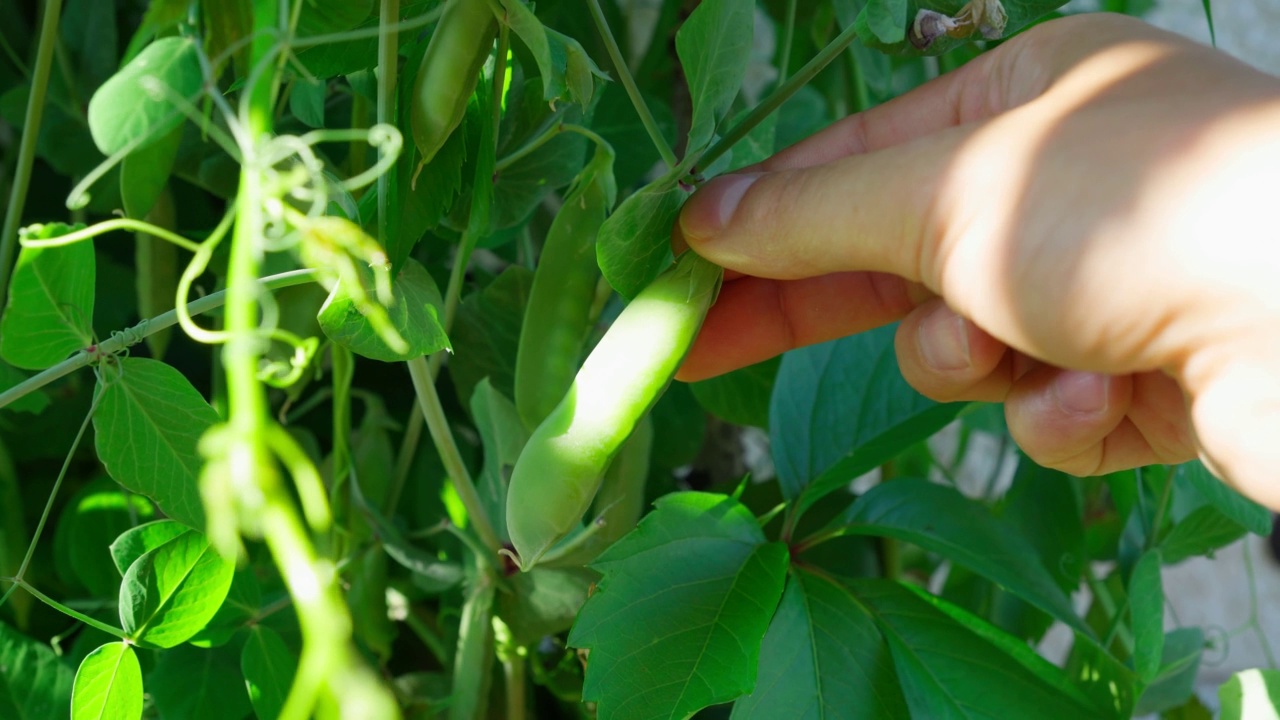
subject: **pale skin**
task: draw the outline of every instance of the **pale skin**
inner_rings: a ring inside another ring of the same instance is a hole
[[[673,239],[728,269],[726,284],[679,376],[686,381],[709,377],[804,346],[901,320],[895,344],[903,376],[932,399],[1003,402],[1010,432],[1023,450],[1041,464],[1083,477],[1151,463],[1178,463],[1201,455],[1215,472],[1254,500],[1280,510],[1280,125],[1280,81],[1213,50],[1118,15],[1084,15],[1046,23],[899,99],[847,119],[745,171],[713,179],[686,203]]]

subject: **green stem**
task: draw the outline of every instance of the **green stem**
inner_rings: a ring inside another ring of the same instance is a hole
[[[472,526],[483,543],[491,552],[496,553],[501,544],[486,513],[454,439],[430,373],[427,361],[421,357],[408,361],[412,382],[428,428],[446,471],[466,509]]]
[[[15,583],[14,587],[20,587],[37,599],[54,609],[64,614],[74,618],[92,627],[122,640],[130,640],[123,630],[98,620],[64,605],[45,595],[23,580],[15,578],[2,578],[6,580]]]
[[[399,17],[399,0],[381,0],[379,23],[381,31],[378,40],[377,100],[376,111],[376,123],[394,125],[396,76],[398,68],[398,32],[391,28]],[[377,235],[380,245],[385,249],[388,245],[388,232],[391,173],[381,173],[377,179]]]
[[[863,112],[872,106],[869,90],[861,64],[853,53],[847,54],[851,76],[850,80],[853,96],[854,112]]]
[[[0,409],[31,393],[44,387],[55,381],[108,355],[112,355],[140,342],[148,336],[177,324],[177,310],[171,310],[158,316],[144,320],[133,326],[117,333],[91,349],[82,350],[69,358],[0,393]],[[295,270],[266,277],[258,281],[264,289],[273,290],[313,281],[318,276],[315,270]],[[224,304],[228,293],[224,290],[195,300],[188,304],[188,311],[194,316],[219,308]]]
[[[608,141],[601,136],[587,128],[576,124],[559,122],[552,125],[517,149],[495,163],[495,172],[500,174],[512,165],[529,155],[564,132],[573,132],[584,136],[601,146],[608,146]]]
[[[1159,503],[1157,506],[1153,522],[1153,526],[1146,539],[1145,547],[1149,550],[1157,544],[1164,519],[1171,501],[1172,493],[1177,474],[1181,466],[1175,466],[1166,479]]]
[[[779,64],[779,70],[778,85],[782,84],[787,79],[794,38],[797,10],[797,0],[787,0],[786,16],[783,33],[783,39]]]
[[[506,720],[525,720],[527,715],[526,706],[527,664],[526,659],[520,648],[508,648],[504,651],[500,651],[506,690]]]
[[[13,578],[14,584],[0,598],[1,608],[17,587],[21,584],[34,555],[36,547],[51,514],[55,500],[68,471],[70,465],[93,417],[102,394],[101,385],[98,385],[89,409],[72,443],[50,493],[19,568]]]
[[[663,135],[656,121],[639,91],[618,45],[609,27],[598,0],[588,0],[588,6],[618,75],[655,147],[669,168],[675,167],[678,163],[677,157]]]
[[[3,313],[9,277],[12,267],[15,246],[31,178],[54,51],[58,41],[58,27],[63,0],[46,0],[31,85],[11,191],[0,236],[0,314]]]
[[[777,109],[796,92],[806,85],[831,62],[841,54],[856,38],[855,26],[851,25],[834,39],[793,76],[789,78],[760,103],[756,108],[732,128],[699,158],[698,167],[708,167]]]

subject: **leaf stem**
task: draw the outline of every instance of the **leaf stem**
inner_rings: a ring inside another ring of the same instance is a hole
[[[111,338],[100,343],[92,348],[81,350],[71,357],[0,393],[0,409],[53,382],[108,355],[112,355],[140,342],[148,336],[177,324],[177,310],[171,310],[153,318],[145,319],[133,326],[113,334]],[[263,289],[272,290],[301,284],[312,281],[318,276],[315,270],[304,269],[291,271],[261,278],[258,282]],[[221,307],[226,301],[227,291],[223,290],[190,302],[187,308],[192,315],[198,315]]]
[[[856,36],[855,26],[850,25],[791,77],[784,82],[704,153],[698,160],[698,167],[708,167],[743,138],[801,88],[807,84],[852,43]]]
[[[609,146],[608,141],[598,134],[583,126],[571,123],[560,122],[552,125],[517,149],[499,160],[495,164],[495,173],[501,173],[512,165],[531,154],[564,132],[573,132],[584,136],[600,146]]]
[[[398,33],[394,28],[394,24],[399,15],[399,0],[383,0],[380,4],[378,47],[377,93],[376,104],[376,123],[394,125],[396,76],[398,65]],[[389,217],[390,185],[390,173],[384,172],[377,177],[377,237],[382,247],[386,249]]]
[[[1156,546],[1161,530],[1162,525],[1170,503],[1175,480],[1182,465],[1173,467],[1167,478],[1158,504],[1154,515],[1153,526],[1147,536],[1145,544],[1147,551]]]
[[[678,165],[678,160],[670,145],[662,134],[661,130],[643,98],[634,80],[618,45],[609,27],[598,0],[587,0],[587,4],[604,43],[621,81],[655,147],[670,169]]]
[[[797,0],[787,0],[786,17],[784,25],[783,38],[779,63],[779,70],[778,85],[782,84],[787,79],[794,38],[797,10]]]
[[[470,521],[480,539],[489,550],[496,553],[501,544],[486,513],[454,439],[434,384],[426,359],[419,357],[407,362],[415,391],[425,419],[427,427],[447,472],[467,510]]]
[[[3,578],[9,581],[15,583],[14,587],[20,587],[39,600],[57,611],[74,618],[96,629],[126,641],[132,641],[121,629],[105,623],[60,603],[45,595],[24,580],[16,578]]]
[[[58,28],[63,0],[47,0],[42,5],[44,10],[37,53],[15,169],[13,182],[0,236],[0,316],[3,312],[9,278],[12,267],[15,243],[30,183],[54,51],[58,41]]]

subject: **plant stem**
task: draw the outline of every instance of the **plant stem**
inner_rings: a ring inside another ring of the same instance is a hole
[[[788,0],[783,35],[783,41],[780,58],[778,84],[782,84],[787,79],[794,38],[797,9],[797,0]]]
[[[130,640],[123,630],[98,620],[64,605],[45,595],[23,580],[15,578],[3,578],[15,583],[15,587],[20,587],[39,600],[57,611],[74,618],[92,627],[122,640]]]
[[[808,83],[851,44],[856,36],[855,26],[851,25],[830,42],[823,50],[783,83],[700,157],[698,161],[698,167],[708,167],[744,137],[761,122],[776,110],[797,91]]]
[[[454,439],[430,373],[427,361],[420,357],[407,362],[412,381],[428,428],[446,471],[466,509],[471,523],[484,545],[495,553],[502,546],[486,513]]]
[[[382,511],[385,517],[393,517],[397,506],[410,472],[424,425],[424,417],[419,406],[415,404],[411,409],[404,432],[397,457],[392,485],[388,492]],[[432,371],[433,381],[436,373]]]
[[[378,46],[376,123],[394,125],[396,76],[398,67],[398,32],[392,27],[399,15],[399,0],[382,0],[380,6]],[[382,248],[387,248],[391,174],[384,172],[377,177],[377,237]]]
[[[153,318],[146,319],[131,327],[114,334],[111,338],[100,343],[92,349],[82,350],[69,358],[0,393],[0,409],[55,381],[108,355],[112,355],[140,342],[148,336],[177,324],[177,310],[171,310]],[[305,269],[291,271],[262,278],[258,282],[263,289],[272,290],[301,284],[312,281],[317,277],[316,271]],[[224,304],[228,293],[224,290],[195,300],[188,304],[188,311],[194,316],[219,308]]]
[[[1146,549],[1151,549],[1156,545],[1160,534],[1162,525],[1170,503],[1175,480],[1181,466],[1175,466],[1167,477],[1153,521],[1153,526],[1146,539]]]
[[[639,116],[655,147],[670,169],[678,165],[678,160],[674,152],[663,136],[661,130],[643,98],[609,27],[598,0],[587,0],[587,4],[623,86],[626,90]]]
[[[58,27],[63,0],[46,0],[43,4],[44,10],[35,65],[31,81],[31,91],[28,101],[10,195],[0,236],[0,316],[3,312],[19,224],[23,213],[42,122],[42,116],[54,52],[58,39]]]
[[[526,700],[527,668],[526,659],[518,648],[508,648],[502,655],[501,659],[504,673],[506,692],[506,720],[526,720]]]

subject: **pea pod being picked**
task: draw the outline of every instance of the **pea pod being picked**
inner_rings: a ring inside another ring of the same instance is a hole
[[[585,361],[564,398],[533,433],[513,468],[507,499],[507,527],[523,570],[532,567],[551,546],[577,527],[596,494],[610,462],[674,376],[696,336],[721,284],[722,269],[689,251],[629,303]]]

